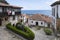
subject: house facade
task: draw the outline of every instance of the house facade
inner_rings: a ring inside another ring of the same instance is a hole
[[[39,14],[35,14],[31,16],[28,20],[28,24],[31,25],[37,26],[48,27],[52,27],[51,20],[48,16],[43,15]]]
[[[28,22],[28,18],[31,16],[26,14],[21,14],[20,19],[21,22],[26,23]]]
[[[2,25],[2,22],[5,21],[11,22],[12,24],[16,24],[18,22],[19,18],[19,17],[21,14],[21,9],[22,7],[15,6],[9,5],[10,4],[0,2],[0,25]]]
[[[60,0],[58,0],[51,5],[52,9],[52,13],[53,17],[52,24],[53,24],[55,29],[59,28],[60,24]]]

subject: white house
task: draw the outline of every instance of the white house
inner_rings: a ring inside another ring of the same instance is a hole
[[[52,23],[53,24],[55,29],[60,26],[60,0],[58,0],[51,5],[52,9],[53,20]]]
[[[30,25],[33,25],[45,27],[51,27],[52,26],[51,22],[51,18],[47,16],[40,14],[36,14],[32,15],[28,20],[28,24]]]
[[[26,14],[21,14],[19,18],[20,18],[21,22],[26,23],[28,22],[28,19],[30,16]]]

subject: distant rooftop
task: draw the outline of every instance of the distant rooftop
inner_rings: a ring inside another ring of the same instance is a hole
[[[41,14],[35,14],[33,15],[28,19],[40,21],[44,21],[48,23],[51,23],[52,22],[52,18],[48,16]]]

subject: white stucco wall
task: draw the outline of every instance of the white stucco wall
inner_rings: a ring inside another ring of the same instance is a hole
[[[58,5],[58,15],[60,19],[60,5]]]
[[[21,18],[21,16],[18,18],[22,19],[24,23],[27,21],[27,20],[26,16],[22,16]]]
[[[23,16],[19,16],[19,19],[23,19]]]
[[[48,24],[43,21],[40,21],[32,20],[28,19],[28,24],[31,25],[36,25],[36,22],[38,22],[38,26],[48,27]],[[42,24],[40,23],[42,22]],[[32,22],[33,21],[33,24]]]
[[[55,17],[53,17],[52,23],[56,30],[56,22],[57,12],[58,12],[58,16],[60,19],[60,5],[55,5],[51,7],[54,8],[55,8]],[[58,10],[57,9],[58,6]]]
[[[60,5],[55,5],[56,6],[51,7],[54,8],[55,8],[55,18],[58,16],[56,15],[57,13],[58,12],[58,15],[60,19]],[[58,11],[57,10],[57,6],[58,6]]]
[[[52,7],[53,8],[51,9],[55,8],[55,16],[56,18],[57,10],[57,5],[56,5]],[[52,11],[53,11],[54,10],[52,10]]]
[[[35,22],[37,21],[32,20],[28,19],[28,24],[31,25],[36,25]],[[33,21],[33,23],[31,22]]]
[[[39,21],[38,22],[39,27],[40,26],[44,26],[44,21]],[[42,22],[42,24],[40,23]]]
[[[27,20],[26,15],[24,18],[24,24]]]
[[[51,7],[54,8],[55,8],[55,16],[51,17],[53,18],[52,20],[52,24],[55,28],[55,23],[57,22],[55,22],[57,15],[56,16],[57,12],[57,5]],[[52,11],[53,11],[53,10],[52,9]]]
[[[48,25],[46,22],[44,23],[45,25],[43,26],[48,27]]]
[[[15,20],[13,20],[13,16],[10,16],[9,18],[9,22],[11,22],[11,24],[16,24],[18,21],[18,16],[15,16]]]

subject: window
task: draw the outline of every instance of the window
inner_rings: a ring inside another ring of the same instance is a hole
[[[6,17],[5,20],[6,22],[8,19],[8,17]]]
[[[22,19],[21,22],[23,21]]]
[[[33,21],[30,22],[33,23]]]
[[[41,26],[43,23],[44,22],[41,22]]]
[[[21,17],[22,19],[22,16]]]
[[[48,24],[49,29],[50,28],[50,24]]]
[[[19,12],[21,10],[19,9],[15,9],[14,8],[15,12]]]
[[[52,8],[52,15],[55,16],[55,8]]]
[[[13,16],[13,20],[15,20],[15,16]]]

